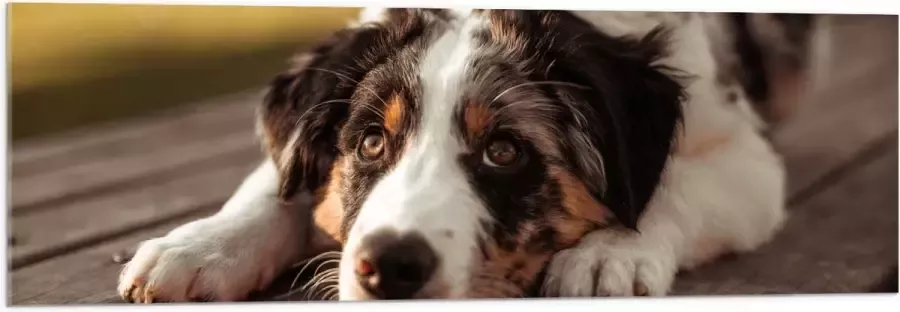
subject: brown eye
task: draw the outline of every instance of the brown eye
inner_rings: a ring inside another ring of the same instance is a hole
[[[364,137],[360,145],[359,152],[362,157],[367,160],[375,160],[381,157],[383,153],[384,149],[384,138],[383,134],[379,133],[370,133]]]
[[[507,140],[497,140],[490,143],[484,153],[483,162],[488,165],[494,167],[504,167],[514,165],[519,156],[519,152],[515,144]]]

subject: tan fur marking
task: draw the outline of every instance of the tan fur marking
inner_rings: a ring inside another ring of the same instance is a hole
[[[574,216],[596,223],[601,224],[606,222],[610,210],[604,205],[597,201],[587,190],[586,186],[570,172],[562,168],[555,167],[551,169],[551,176],[557,180],[561,188],[563,199],[563,204],[566,211]]]
[[[511,41],[509,42],[523,43],[523,41],[516,30],[514,26],[506,23],[505,19],[505,15],[509,15],[503,10],[498,10],[489,15],[489,27],[492,37],[496,39],[503,38]],[[516,43],[515,47],[520,47],[522,46]]]
[[[552,251],[537,253],[527,253],[525,244],[520,244],[515,251],[505,251],[493,244],[486,247],[489,259],[483,264],[473,280],[468,294],[469,298],[511,298],[525,296],[525,290],[533,284],[539,272],[550,258]],[[519,242],[525,240],[527,230],[523,231],[519,238]]]
[[[343,208],[340,196],[341,172],[344,163],[343,159],[335,160],[331,170],[331,176],[328,184],[320,188],[316,193],[316,199],[318,203],[313,211],[313,228],[309,240],[308,248],[305,250],[306,256],[312,257],[327,251],[340,250],[342,240],[340,234],[340,230],[343,214]]]
[[[393,94],[387,102],[387,106],[384,112],[384,128],[392,134],[396,134],[400,129],[402,125],[406,103],[398,94]]]
[[[584,219],[568,214],[560,213],[560,214],[549,217],[549,225],[556,230],[558,235],[556,241],[557,246],[560,250],[568,248],[572,246],[580,240],[591,229],[595,222]]]
[[[466,126],[467,134],[470,138],[477,137],[481,135],[490,123],[492,119],[494,111],[485,105],[477,104],[471,104],[466,106],[464,116]]]

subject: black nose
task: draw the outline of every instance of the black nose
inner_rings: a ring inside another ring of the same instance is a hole
[[[362,243],[362,247],[357,255],[356,265],[355,269],[360,285],[376,299],[411,299],[429,281],[437,266],[438,260],[434,251],[423,237],[419,233],[399,234],[391,230],[382,230],[368,236]]]

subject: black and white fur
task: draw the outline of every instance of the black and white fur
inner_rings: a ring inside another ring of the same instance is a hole
[[[414,13],[368,8],[346,33],[305,56],[304,63],[276,80],[261,114],[260,127],[270,156],[248,177],[220,212],[143,243],[120,277],[118,291],[129,301],[239,300],[263,288],[290,265],[314,253],[309,207],[326,200],[316,190],[331,189],[342,208],[330,217],[341,224],[328,231],[342,251],[339,285],[341,301],[380,297],[358,284],[357,257],[371,238],[388,229],[397,233],[415,233],[430,246],[438,264],[431,278],[407,298],[447,298],[529,296],[667,295],[677,271],[694,267],[725,253],[750,251],[771,239],[785,221],[785,172],[781,161],[765,137],[766,104],[771,98],[766,67],[753,61],[762,46],[790,46],[794,41],[757,35],[743,38],[735,34],[752,26],[729,14],[683,13],[427,10]],[[468,120],[460,121],[462,98],[527,103],[505,112],[518,123],[522,152],[544,160],[521,168],[536,171],[505,182],[494,169],[464,134]],[[355,122],[367,119],[368,102],[388,105],[389,87],[403,90],[404,113],[418,116],[402,122],[405,138],[387,149],[392,157],[373,169],[350,159],[364,127]],[[501,261],[514,291],[477,294],[493,287],[480,277],[495,253],[517,260]],[[551,170],[561,170],[578,185],[565,185]],[[556,81],[545,86],[527,80],[536,75]],[[492,21],[509,22],[508,29],[490,31]],[[397,28],[377,38],[366,34],[381,28]],[[490,190],[515,193],[526,201],[507,198]],[[511,275],[509,267],[529,267],[533,261],[535,268]],[[502,36],[503,46],[483,36]],[[417,15],[413,23],[404,14]]]

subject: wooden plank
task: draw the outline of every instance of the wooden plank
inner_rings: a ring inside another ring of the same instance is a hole
[[[143,153],[136,151],[126,156],[109,158],[99,157],[93,160],[55,171],[13,180],[11,184],[12,190],[12,214],[15,216],[48,207],[52,208],[62,203],[74,201],[99,193],[138,187],[147,182],[169,179],[174,176],[189,174],[189,171],[202,167],[206,167],[215,162],[215,158],[228,157],[234,154],[261,150],[260,146],[250,128],[211,140],[197,139],[193,142],[183,144],[176,146],[162,147]]]
[[[811,86],[811,93],[796,117],[778,129],[773,138],[777,149],[784,155],[788,174],[788,193],[800,197],[830,170],[851,159],[857,151],[894,132],[897,128],[898,103],[897,18],[893,16],[864,16],[842,15],[832,17],[826,28],[830,32],[829,61],[826,68],[815,68],[811,73],[828,78],[814,77],[816,83]]]
[[[874,161],[857,164],[850,174],[794,209],[784,231],[769,244],[754,252],[706,266],[680,276],[676,282],[675,295],[700,294],[762,294],[779,293],[786,294],[866,292],[878,286],[888,274],[896,274],[898,243],[897,237],[898,223],[897,137],[872,151]]]
[[[167,110],[161,113],[139,118],[133,118],[84,129],[79,129],[44,138],[40,138],[14,143],[12,150],[12,175],[13,179],[54,171],[69,166],[94,161],[99,157],[111,158],[183,144],[192,140],[211,138],[226,134],[235,129],[251,129],[254,117],[253,112],[261,98],[261,91],[255,89],[214,98],[184,107]]]
[[[22,216],[13,216],[12,230],[19,243],[11,249],[11,266],[15,268],[37,262],[75,249],[80,248],[189,213],[198,209],[220,206],[234,191],[245,176],[251,172],[262,158],[258,150],[228,156],[228,164],[189,174],[176,179],[86,200],[74,201],[67,205]]]
[[[181,224],[209,215],[219,208],[211,208],[196,211],[156,227],[145,229],[117,239],[100,244],[89,249],[84,249],[58,257],[12,272],[10,279],[10,292],[8,299],[14,305],[88,303],[113,302],[117,301],[116,282],[122,265],[112,261],[112,254],[122,252],[132,254],[138,243],[149,238],[163,235]]]
[[[135,188],[214,167],[231,157],[260,150],[253,133],[253,111],[261,93],[256,90],[229,95],[141,120],[123,122],[63,136],[21,144],[13,149],[11,211],[16,216],[62,206],[67,203],[130,188]]]

